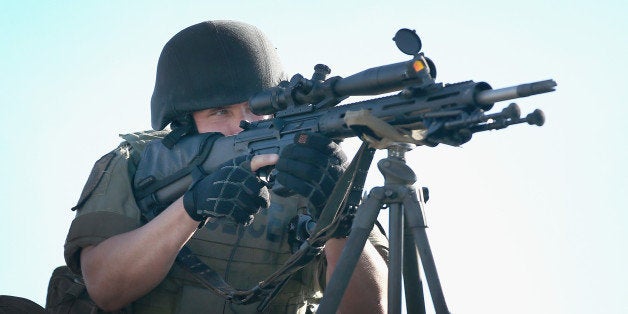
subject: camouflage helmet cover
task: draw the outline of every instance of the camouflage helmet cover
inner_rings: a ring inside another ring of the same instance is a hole
[[[171,122],[194,111],[240,103],[246,101],[257,92],[277,85],[284,76],[280,61],[274,47],[262,32],[252,25],[234,21],[208,21],[191,26],[181,31],[168,41],[162,51],[158,62],[155,87],[151,100],[151,117],[153,130],[162,130]]]

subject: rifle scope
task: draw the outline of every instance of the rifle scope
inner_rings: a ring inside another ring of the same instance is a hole
[[[346,78],[334,77],[324,81],[316,80],[315,77],[321,77],[321,73],[315,67],[315,73],[312,80],[308,80],[297,74],[291,79],[290,83],[284,82],[275,87],[268,89],[256,94],[249,99],[249,105],[252,112],[258,115],[269,115],[293,105],[299,105],[314,104],[330,98],[335,99],[351,96],[357,96],[376,95],[400,90],[408,86],[422,86],[432,84],[434,80],[430,73],[432,63],[426,59],[423,55],[419,54],[409,61],[402,62],[371,68],[352,75]]]

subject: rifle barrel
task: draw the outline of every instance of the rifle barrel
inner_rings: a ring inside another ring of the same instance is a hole
[[[475,97],[476,101],[480,104],[492,104],[496,102],[513,99],[555,91],[556,84],[555,80],[547,80],[524,84],[493,90],[489,90],[478,92]]]

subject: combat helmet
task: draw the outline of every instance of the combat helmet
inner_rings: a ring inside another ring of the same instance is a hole
[[[274,47],[263,33],[254,26],[242,22],[219,20],[199,23],[182,30],[170,39],[163,48],[158,62],[155,86],[151,101],[151,119],[153,129],[162,131],[169,123],[190,119],[190,113],[199,110],[229,105],[246,101],[254,94],[264,89],[275,86],[280,82],[284,75],[278,55]]]

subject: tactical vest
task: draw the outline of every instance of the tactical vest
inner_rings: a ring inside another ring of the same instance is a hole
[[[131,189],[135,177],[137,182],[142,181],[144,175],[154,173],[150,171],[138,174],[138,168],[148,145],[154,145],[168,133],[148,131],[121,135],[126,140],[119,147],[96,162],[75,209],[80,209],[70,229],[66,243],[65,255],[68,265],[76,273],[80,272],[78,255],[81,247],[98,244],[90,239],[113,236],[110,229],[126,232],[140,226],[141,213],[134,198],[137,193]],[[282,265],[291,254],[287,230],[290,219],[299,213],[301,206],[298,198],[282,198],[273,194],[271,207],[257,214],[253,223],[249,227],[238,226],[226,223],[211,223],[196,232],[188,244],[199,259],[216,271],[235,288],[250,289]],[[128,309],[136,313],[256,313],[257,304],[237,305],[226,302],[203,286],[187,271],[175,264],[162,282],[148,294],[132,303]],[[312,310],[322,296],[321,289],[325,279],[325,256],[318,256],[312,262],[292,276],[275,299],[270,303],[265,313],[304,313]],[[380,233],[370,240],[385,260],[387,253],[387,239]],[[113,226],[107,230],[109,218],[115,216],[125,226]],[[108,215],[109,208],[115,209],[116,215]],[[93,230],[97,230],[85,236],[84,230]]]

